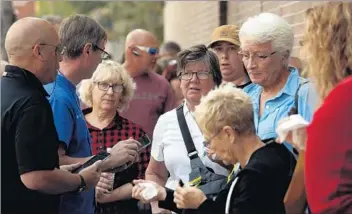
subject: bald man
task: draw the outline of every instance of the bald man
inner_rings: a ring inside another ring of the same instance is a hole
[[[59,194],[67,192],[78,192],[95,186],[100,176],[99,163],[85,169],[78,174],[73,174],[68,171],[79,165],[64,166],[62,170],[59,169],[59,160],[57,151],[59,140],[53,121],[53,116],[49,103],[46,98],[47,94],[42,85],[54,81],[64,48],[60,45],[58,36],[53,26],[45,20],[34,18],[23,18],[13,24],[6,35],[5,46],[9,59],[9,64],[5,68],[1,82],[1,117],[2,151],[1,149],[2,171],[2,213],[25,213],[32,212],[38,214],[55,214],[59,212]]]
[[[136,29],[129,33],[126,38],[125,47],[125,61],[123,65],[130,74],[135,82],[137,87],[133,97],[129,104],[129,108],[125,111],[120,113],[122,116],[129,119],[142,126],[148,135],[152,140],[154,128],[160,115],[176,107],[175,96],[170,85],[166,79],[153,71],[156,65],[159,50],[158,48],[159,44],[155,36],[151,32],[141,29]],[[147,169],[148,164],[147,160],[143,160]],[[149,146],[148,151],[150,157],[150,148]]]
[[[166,79],[152,71],[156,65],[156,61],[158,56],[158,42],[155,36],[151,32],[141,29],[136,29],[129,33],[126,38],[125,49],[125,62],[123,65],[133,78],[136,84],[136,90],[127,110],[121,113],[122,116],[127,118],[142,126],[150,138],[152,138],[154,127],[160,115],[176,107],[175,104],[175,98],[171,87]]]

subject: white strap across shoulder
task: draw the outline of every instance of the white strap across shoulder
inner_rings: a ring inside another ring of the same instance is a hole
[[[229,190],[227,197],[225,209],[225,214],[229,214],[231,202],[231,199],[232,193],[237,182],[238,178],[237,176],[234,181],[232,183]]]

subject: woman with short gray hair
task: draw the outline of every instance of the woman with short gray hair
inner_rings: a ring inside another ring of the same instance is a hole
[[[249,94],[252,97],[254,110],[255,125],[257,133],[262,140],[266,141],[277,137],[275,130],[276,130],[278,120],[285,117],[290,113],[297,113],[304,117],[309,122],[312,117],[315,99],[315,93],[313,89],[312,84],[305,79],[300,77],[297,69],[288,66],[290,55],[291,55],[294,41],[294,36],[292,28],[283,18],[277,15],[269,13],[262,13],[248,19],[242,26],[239,32],[241,44],[241,51],[239,52],[252,82],[256,84]],[[285,144],[292,152],[292,146],[286,143]]]
[[[138,199],[145,203],[158,200],[161,205],[178,213],[217,214],[283,214],[285,211],[283,200],[285,193],[290,182],[295,162],[293,155],[282,144],[272,143],[265,145],[255,133],[253,110],[251,98],[242,90],[229,85],[223,87],[210,91],[196,108],[194,115],[207,141],[204,142],[205,146],[213,153],[218,155],[219,159],[228,164],[234,165],[239,162],[242,169],[228,177],[227,184],[219,193],[216,197],[209,197],[197,187],[182,186],[178,186],[175,191],[162,187],[150,181],[134,181],[135,185],[132,191],[133,197]],[[142,184],[146,182],[154,184],[157,190],[156,196],[152,199],[146,199],[141,193],[144,189]],[[180,209],[188,209],[184,211]]]
[[[181,113],[184,117],[186,122],[197,153],[204,165],[214,170],[215,174],[228,175],[228,171],[208,158],[203,144],[204,138],[193,116],[194,109],[200,102],[201,97],[206,95],[210,91],[221,84],[222,79],[218,60],[215,54],[203,45],[197,45],[178,53],[177,64],[178,74],[180,81],[180,87],[185,99],[184,103],[179,107],[160,116],[154,131],[153,139],[150,162],[146,172],[146,179],[154,181],[158,183],[171,189],[175,189],[180,179],[187,183],[190,181],[189,176],[192,170],[190,160],[178,121],[177,112],[182,111]],[[160,211],[156,204],[152,204],[153,213],[157,213]]]

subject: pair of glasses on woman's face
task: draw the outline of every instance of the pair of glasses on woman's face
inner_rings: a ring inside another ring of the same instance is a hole
[[[269,53],[249,53],[251,52],[241,50],[241,51],[238,52],[239,56],[243,58],[242,59],[243,61],[247,61],[252,58],[252,60],[254,59],[259,61],[263,61],[275,54],[277,53],[276,51]]]
[[[220,134],[223,129],[220,129],[220,130],[215,133],[217,134],[215,134],[207,140],[204,141],[203,144],[208,150],[211,144],[211,141],[218,135]],[[239,132],[235,129],[237,128],[231,127],[234,131],[237,131],[237,133]]]
[[[119,93],[123,91],[124,87],[122,84],[111,84],[103,82],[93,82],[98,85],[98,89],[103,91],[107,91],[111,88],[114,93]]]
[[[180,78],[183,80],[191,80],[193,77],[193,75],[197,75],[195,76],[200,80],[204,80],[208,79],[211,74],[210,72],[202,71],[200,72],[184,72],[180,74]]]

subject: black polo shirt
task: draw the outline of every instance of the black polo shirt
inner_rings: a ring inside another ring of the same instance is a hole
[[[52,111],[49,103],[46,98],[47,94],[39,80],[30,72],[15,66],[5,66],[5,72],[1,78],[1,191],[2,197],[1,201],[2,213],[58,213],[59,201],[59,195],[50,195],[41,193],[27,188],[20,179],[20,175],[28,172],[42,170],[52,170],[59,167],[58,148],[58,138],[53,119]]]

